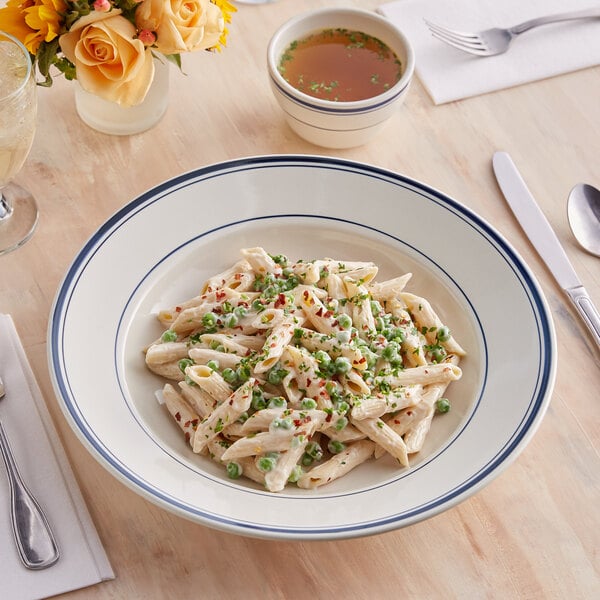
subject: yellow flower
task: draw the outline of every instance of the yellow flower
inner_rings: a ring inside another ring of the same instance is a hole
[[[66,3],[62,0],[8,0],[6,7],[0,9],[0,29],[14,36],[22,42],[31,54],[35,54],[43,41],[50,42],[59,35],[63,22],[63,15],[66,10]]]
[[[225,23],[230,23],[232,19],[232,13],[237,12],[237,8],[231,4],[228,0],[211,0],[221,11]],[[219,39],[216,49],[220,51],[222,47],[226,46],[227,36],[229,32],[227,27],[224,27]]]

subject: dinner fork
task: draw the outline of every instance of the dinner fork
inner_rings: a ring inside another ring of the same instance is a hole
[[[23,482],[16,463],[5,431],[0,420],[0,450],[6,466],[11,498],[11,521],[19,555],[25,567],[36,570],[43,569],[52,565],[59,559],[59,551],[55,539],[45,515],[39,504]],[[0,401],[5,395],[4,385],[0,377]]]
[[[514,38],[523,33],[539,26],[563,21],[596,18],[600,18],[600,7],[551,15],[529,20],[509,28],[493,28],[477,32],[461,32],[443,27],[425,19],[426,24],[435,38],[465,52],[480,56],[491,56],[501,54],[506,52]]]

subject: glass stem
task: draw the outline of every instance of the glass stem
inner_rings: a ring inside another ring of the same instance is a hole
[[[12,207],[10,203],[6,200],[1,190],[0,192],[0,220],[9,218],[12,213]]]

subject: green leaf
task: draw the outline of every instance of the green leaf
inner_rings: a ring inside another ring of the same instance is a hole
[[[36,56],[37,67],[40,74],[45,78],[45,82],[39,84],[49,88],[52,84],[52,79],[49,73],[50,66],[54,63],[59,45],[59,41],[56,37],[52,42],[42,42],[39,47]]]
[[[57,68],[60,72],[64,74],[65,78],[70,81],[77,79],[76,72],[76,68],[74,64],[65,57],[55,60],[55,64]]]
[[[179,54],[171,54],[167,55],[164,55],[168,61],[172,62],[174,64],[181,70],[182,70],[182,64],[181,55]]]

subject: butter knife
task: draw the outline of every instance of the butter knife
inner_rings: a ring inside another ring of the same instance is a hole
[[[569,298],[588,329],[592,338],[600,350],[600,315],[582,284],[550,224],[536,202],[509,155],[505,152],[496,152],[493,156],[493,167],[496,178],[505,198],[516,218],[559,285]]]

